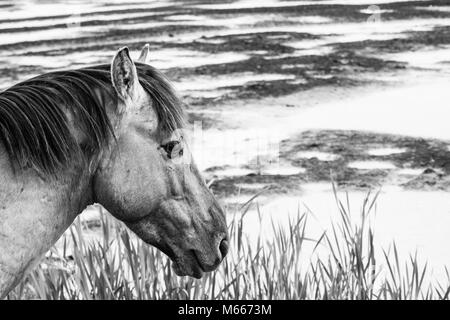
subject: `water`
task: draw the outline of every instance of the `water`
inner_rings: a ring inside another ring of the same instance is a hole
[[[398,247],[401,261],[407,261],[410,254],[417,254],[421,264],[428,263],[432,276],[431,280],[441,280],[446,279],[444,267],[450,265],[450,251],[445,244],[449,241],[448,233],[442,225],[450,225],[450,198],[447,192],[406,191],[396,188],[386,187],[381,189],[381,192],[376,203],[376,211],[371,213],[370,222],[375,233],[374,242],[377,249],[376,256],[378,263],[383,264],[384,258],[382,248],[388,252],[394,241]],[[287,230],[289,218],[294,219],[299,214],[308,213],[307,236],[317,241],[324,232],[331,232],[330,226],[332,222],[336,224],[340,222],[340,216],[330,184],[307,184],[303,186],[305,192],[302,196],[282,196],[271,201],[259,201],[259,211],[263,219],[261,229],[264,236],[269,238],[272,231],[272,222],[283,227]],[[356,224],[360,219],[361,209],[366,192],[353,192],[349,194],[352,222]],[[258,225],[259,217],[256,209],[251,209],[246,216],[244,226],[251,239],[256,239],[260,230],[252,226]],[[306,243],[305,254],[312,256],[312,250],[315,245]],[[344,192],[339,192],[340,199],[346,204],[346,196]],[[247,200],[244,196],[243,201]]]
[[[403,148],[377,148],[379,149],[374,149],[368,150],[368,154],[370,155],[379,156],[383,156],[397,154],[403,153],[407,150]]]
[[[334,154],[322,152],[312,151],[301,151],[296,154],[296,157],[301,158],[306,158],[310,159],[312,158],[316,158],[322,161],[331,161],[336,160],[339,156]]]

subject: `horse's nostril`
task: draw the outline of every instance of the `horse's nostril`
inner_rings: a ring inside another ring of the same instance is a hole
[[[221,251],[222,259],[227,255],[229,248],[229,244],[227,239],[223,239],[220,244],[219,247],[220,253]]]

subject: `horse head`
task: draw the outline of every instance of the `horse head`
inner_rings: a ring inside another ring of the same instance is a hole
[[[176,274],[182,276],[187,275],[199,278],[206,272],[214,270],[224,258],[228,250],[227,228],[224,212],[207,186],[193,160],[182,130],[174,127],[182,122],[181,104],[166,80],[145,77],[144,73],[149,54],[147,45],[143,50],[136,65],[130,57],[128,48],[123,48],[118,51],[111,64],[111,78],[118,104],[114,107],[117,119],[113,123],[115,142],[101,157],[94,179],[94,192],[96,201],[103,205],[109,212],[124,223],[148,244],[155,246],[171,258]]]

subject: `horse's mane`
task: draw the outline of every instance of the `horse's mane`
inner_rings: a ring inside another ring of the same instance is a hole
[[[0,141],[5,147],[10,157],[22,167],[32,167],[40,172],[47,174],[53,174],[70,162],[77,152],[94,152],[109,143],[114,136],[111,124],[106,112],[104,102],[108,98],[117,103],[117,97],[112,87],[110,76],[110,65],[105,64],[82,69],[47,73],[22,82],[0,93]],[[136,64],[140,83],[152,98],[154,108],[157,114],[159,122],[159,130],[163,132],[170,132],[183,126],[184,120],[184,115],[181,103],[165,76],[156,69],[148,65]],[[87,141],[86,145],[79,146],[70,130],[70,120],[67,116],[67,110],[73,116],[73,120],[86,135]]]

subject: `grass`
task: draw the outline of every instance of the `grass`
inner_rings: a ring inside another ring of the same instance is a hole
[[[450,277],[447,272],[446,283],[433,284],[425,280],[430,277],[426,264],[421,266],[416,254],[405,261],[401,261],[395,243],[388,252],[374,246],[374,231],[371,226],[370,217],[375,207],[377,195],[368,194],[363,203],[358,223],[353,223],[348,197],[343,201],[339,200],[335,191],[337,207],[340,217],[330,230],[317,239],[307,237],[308,214],[299,214],[295,219],[291,219],[287,230],[272,222],[273,236],[265,240],[261,231],[255,242],[244,235],[243,226],[249,205],[239,211],[229,223],[231,240],[230,253],[219,269],[200,280],[177,277],[171,269],[168,259],[162,253],[138,240],[124,225],[105,213],[100,214],[100,225],[102,237],[95,241],[85,239],[83,230],[88,227],[78,219],[70,229],[71,241],[66,240],[57,248],[53,248],[42,263],[34,269],[7,298],[12,299],[27,299],[31,298],[46,299],[447,299],[450,291]],[[305,252],[312,247],[313,257]],[[376,256],[384,258],[377,261]]]

